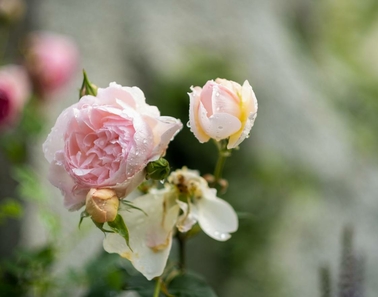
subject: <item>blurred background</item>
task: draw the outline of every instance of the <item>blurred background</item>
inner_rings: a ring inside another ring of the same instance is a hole
[[[302,296],[376,296],[378,291],[378,236],[376,230],[378,222],[378,116],[378,2],[374,0],[305,0],[166,1],[30,0],[23,2],[23,17],[1,26],[1,65],[26,62],[24,36],[38,29],[67,36],[78,47],[78,65],[65,85],[56,92],[41,95],[37,105],[28,106],[17,126],[2,132],[0,160],[0,246],[2,287],[0,293],[18,288],[17,294],[35,296],[117,296],[121,294],[119,275],[113,267],[121,265],[116,257],[102,253],[103,234],[87,221],[78,229],[80,212],[68,212],[63,206],[63,196],[47,180],[48,165],[40,148],[60,112],[78,100],[78,93],[82,80],[81,69],[85,69],[91,81],[101,88],[113,81],[126,86],[138,86],[144,91],[149,104],[158,106],[162,114],[177,117],[185,124],[188,120],[189,90],[192,85],[203,86],[207,80],[222,77],[242,83],[246,79],[251,83],[259,103],[258,116],[250,136],[227,161],[224,176],[229,182],[228,192],[222,196],[240,213],[240,227],[228,242],[220,243],[202,234],[189,241],[187,255],[189,268],[203,276],[220,297],[235,296],[283,297]],[[217,155],[213,143],[199,144],[186,126],[170,145],[167,156],[174,170],[186,165],[205,174],[213,171]],[[0,9],[8,1],[0,0]]]

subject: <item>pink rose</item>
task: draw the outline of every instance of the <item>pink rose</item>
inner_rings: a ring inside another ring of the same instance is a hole
[[[8,65],[0,68],[0,127],[4,127],[13,125],[17,120],[23,109],[25,104],[30,96],[30,87],[28,77],[26,72],[24,68],[20,66],[12,65]]]
[[[87,193],[92,188],[110,188],[116,191],[118,197],[124,197],[137,187],[143,180],[145,176],[145,168],[147,164],[160,158],[165,152],[170,141],[183,126],[176,118],[161,116],[157,107],[146,104],[143,92],[138,87],[123,87],[113,82],[106,89],[99,88],[96,97],[88,95],[81,98],[79,102],[69,107],[61,113],[43,146],[44,154],[50,165],[49,179],[53,185],[60,188],[65,197],[65,206],[71,210],[77,209],[84,205]]]
[[[34,84],[36,92],[42,96],[48,95],[67,84],[71,77],[74,75],[78,68],[78,51],[74,42],[66,36],[48,32],[36,32],[29,35],[25,55],[25,63]]]
[[[237,146],[248,136],[256,118],[258,105],[257,100],[251,86],[247,80],[244,82],[243,86],[235,82],[219,78],[214,81],[210,79],[203,88],[197,87],[191,87],[192,93],[189,93],[190,99],[190,124],[191,130],[200,142],[206,142],[210,139],[214,139],[217,141],[224,139],[228,139],[227,149],[231,149]]]

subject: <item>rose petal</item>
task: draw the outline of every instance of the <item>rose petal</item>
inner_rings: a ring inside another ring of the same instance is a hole
[[[137,198],[132,202],[135,206],[140,208],[147,213],[147,216],[142,212],[136,209],[131,209],[127,211],[120,211],[119,214],[121,214],[129,231],[130,245],[133,251],[128,248],[124,238],[117,234],[108,234],[104,240],[104,249],[110,253],[117,253],[131,261],[134,267],[144,275],[149,280],[162,274],[166,265],[172,242],[172,235],[174,224],[175,224],[179,209],[178,205],[174,205],[169,208],[164,208],[165,202],[165,190],[151,194],[148,194]]]
[[[239,98],[235,95],[237,94],[233,93],[225,87],[221,85],[215,85],[213,88],[212,98],[211,103],[212,101],[212,108],[214,111],[214,113],[226,113],[234,116],[239,119],[241,113],[239,103]]]
[[[165,116],[161,116],[156,122],[156,124],[153,128],[153,134],[160,137],[155,140],[155,146],[151,154],[150,161],[154,161],[162,156],[167,148],[169,143],[182,128],[183,126],[180,120],[176,119],[172,117]]]
[[[209,137],[201,127],[199,119],[200,115],[199,116],[200,98],[201,88],[197,87],[193,88],[192,86],[192,93],[187,93],[190,97],[189,121],[190,125],[190,129],[195,136],[201,143],[206,142],[211,138]],[[204,111],[202,111],[207,118],[207,113],[205,109]]]
[[[64,196],[64,206],[70,210],[76,210],[80,208],[85,204],[85,200],[87,192],[86,190],[82,193],[78,192],[75,196],[74,190],[75,186],[75,182],[70,176],[65,169],[63,165],[63,152],[58,152],[56,155],[56,159],[50,163],[49,174],[49,181],[55,186],[59,188]]]
[[[197,221],[197,217],[194,211],[193,210],[193,206],[192,204],[188,205],[188,204],[179,200],[176,200],[176,201],[180,207],[180,208],[183,212],[184,213],[180,216],[176,225],[180,232],[188,232]]]
[[[105,88],[98,88],[96,96],[98,100],[101,105],[105,105],[114,106],[116,99],[120,100],[124,104],[131,108],[136,109],[137,105],[135,98],[128,92],[126,88],[114,82],[109,84],[109,87]]]
[[[243,113],[241,118],[242,122],[242,127],[238,133],[236,133],[230,137],[227,148],[230,149],[237,147],[249,134],[254,124],[256,117],[257,117],[258,103],[252,88],[246,79],[242,87],[242,111]]]
[[[238,227],[238,219],[236,214],[234,210],[229,203],[215,196],[215,189],[209,189],[204,193],[204,197],[197,202],[196,205],[198,212],[198,221],[201,228],[206,234],[215,239],[220,241],[224,241],[230,238],[231,236],[229,233],[235,232]]]
[[[232,115],[226,113],[222,113],[214,114],[209,118],[207,117],[206,112],[202,104],[200,104],[199,119],[200,124],[203,129],[207,135],[214,139],[218,141],[224,139],[228,137],[239,130],[241,126],[240,120]]]

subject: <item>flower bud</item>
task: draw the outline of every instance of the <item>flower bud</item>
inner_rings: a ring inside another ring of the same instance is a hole
[[[25,64],[34,85],[34,88],[38,95],[44,98],[48,97],[53,93],[65,86],[77,71],[79,59],[79,53],[75,42],[67,36],[62,35],[49,32],[33,32],[28,36],[25,51]]]
[[[196,138],[202,143],[212,139],[218,142],[222,140],[227,140],[227,149],[234,149],[248,136],[256,118],[258,106],[256,97],[247,79],[242,86],[235,82],[219,78],[214,81],[208,81],[203,88],[199,87],[192,87],[189,94],[190,98],[189,125]]]
[[[23,67],[15,65],[8,65],[0,67],[0,129],[4,128],[8,128],[14,125],[18,120],[31,93],[30,86],[26,71]]]
[[[147,167],[146,168],[147,173],[146,176],[147,179],[159,180],[163,180],[169,175],[170,169],[169,163],[166,159],[162,158],[159,159],[159,160],[148,163]]]
[[[111,189],[97,189],[91,188],[86,197],[86,211],[92,218],[95,222],[102,223],[114,221],[117,215],[119,204],[119,199],[117,196],[115,191]]]

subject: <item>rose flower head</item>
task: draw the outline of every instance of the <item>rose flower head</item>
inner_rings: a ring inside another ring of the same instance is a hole
[[[30,86],[27,74],[25,70],[22,66],[12,65],[8,65],[0,68],[0,128],[8,127],[14,125],[23,109],[31,93]]]
[[[45,97],[65,86],[78,69],[79,54],[75,43],[67,36],[49,32],[33,32],[28,37],[25,50],[25,63],[33,82],[35,90],[40,96]]]
[[[148,105],[145,101],[145,97],[142,91],[136,87],[124,87],[112,82],[107,88],[98,88],[96,96],[88,95],[82,97],[79,102],[72,105],[61,113],[43,145],[44,154],[50,165],[50,171],[49,178],[52,184],[61,190],[65,198],[65,206],[71,210],[78,209],[85,204],[87,194],[91,188],[99,189],[104,188],[111,189],[116,192],[116,196],[122,199],[138,186],[145,178],[145,168],[149,162],[157,160],[164,155],[169,143],[182,127],[182,123],[173,117],[161,116],[157,107]]]
[[[192,92],[189,94],[190,100],[189,123],[192,131],[197,139],[201,142],[206,142],[210,139],[219,140],[228,139],[227,149],[231,149],[236,147],[248,136],[256,118],[258,106],[256,97],[247,79],[242,85],[232,81],[218,78],[215,81],[211,80],[207,82],[203,88],[197,86],[191,88]]]

